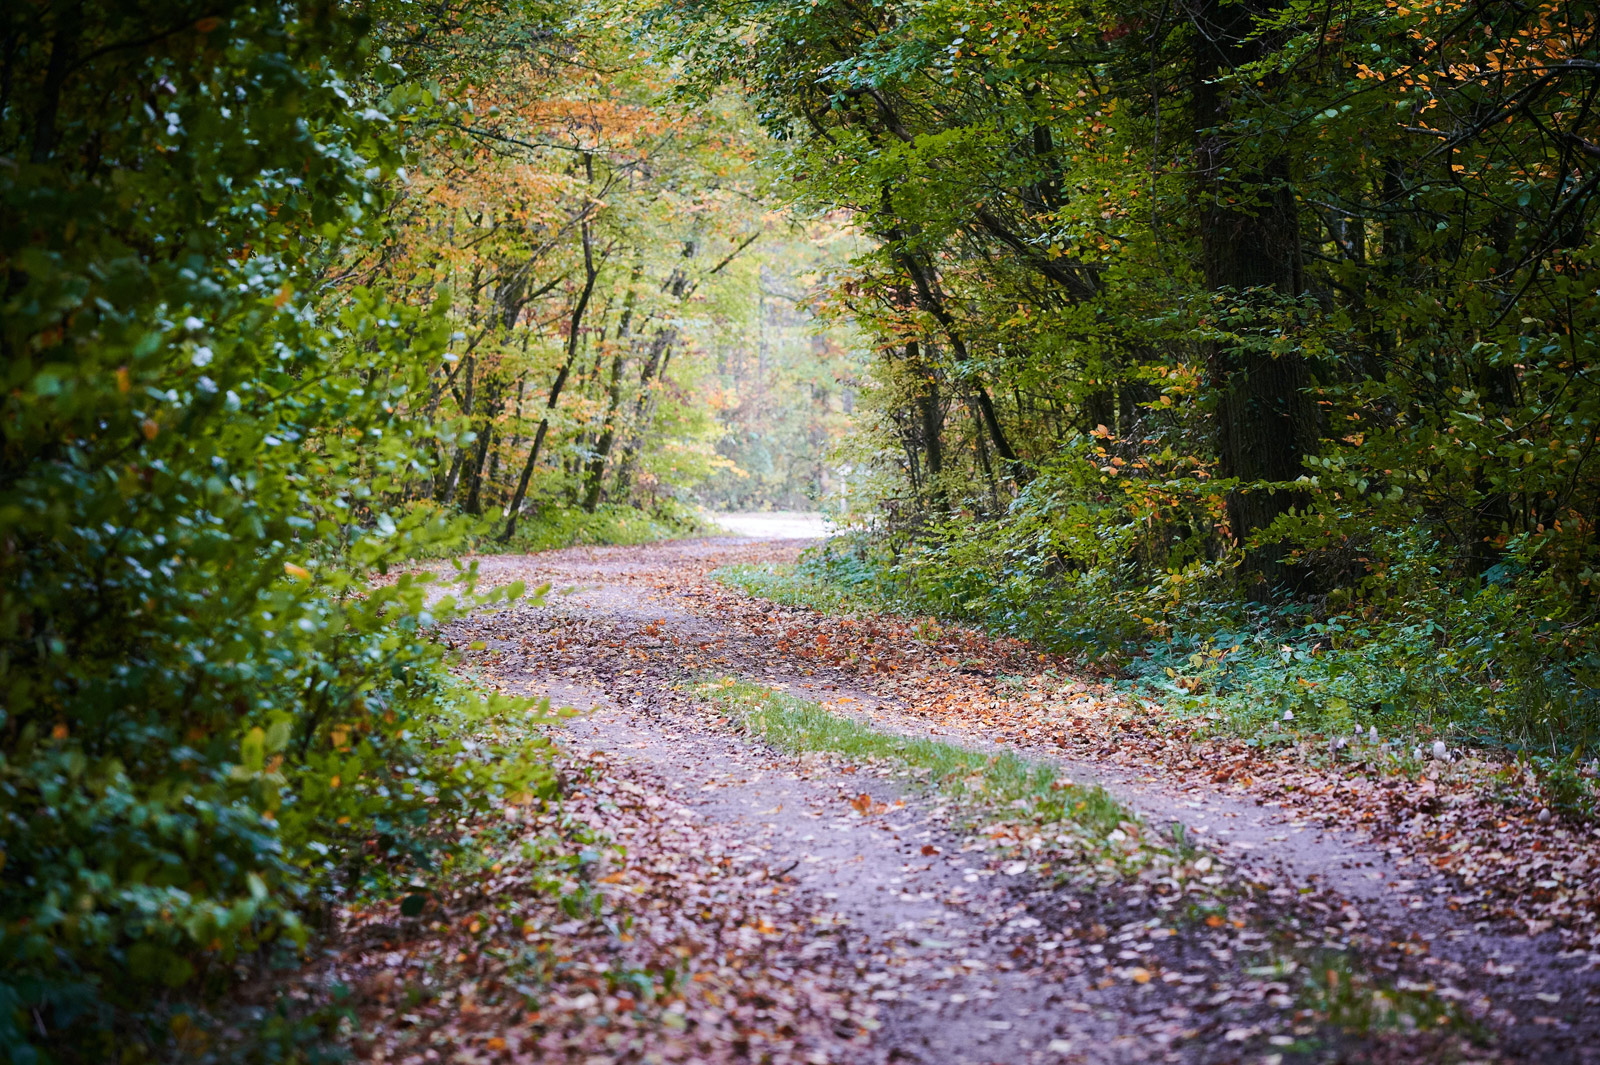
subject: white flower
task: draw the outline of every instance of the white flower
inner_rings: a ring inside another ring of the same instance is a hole
[[[206,367],[213,359],[213,352],[209,347],[201,346],[195,349],[191,359],[192,364],[196,367]]]

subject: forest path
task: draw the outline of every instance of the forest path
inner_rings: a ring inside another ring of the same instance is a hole
[[[1353,945],[1390,980],[1428,986],[1467,1003],[1493,1033],[1497,1051],[1514,1060],[1600,1062],[1600,988],[1595,955],[1550,932],[1533,936],[1472,918],[1450,882],[1409,871],[1423,864],[1403,849],[1323,826],[1263,795],[1180,777],[936,714],[920,704],[938,682],[887,666],[925,651],[904,625],[875,631],[865,653],[830,662],[823,618],[738,596],[706,580],[712,569],[735,562],[788,561],[804,544],[797,541],[711,538],[628,548],[594,548],[478,559],[484,583],[550,583],[549,601],[459,623],[451,637],[483,644],[468,660],[499,686],[589,711],[570,725],[572,742],[648,768],[699,818],[732,835],[817,929],[817,947],[847,957],[839,992],[865,1002],[878,1030],[847,1043],[865,1060],[960,1062],[1269,1060],[1304,1031],[1278,988],[1239,971],[1250,942],[1220,942],[1215,932],[1167,934],[1117,892],[1077,898],[985,862],[926,800],[827,760],[786,758],[716,726],[685,683],[711,674],[737,676],[785,689],[895,732],[934,735],[969,747],[1004,746],[1062,765],[1075,780],[1099,782],[1151,824],[1179,823],[1264,893],[1283,919],[1315,928],[1325,940]],[[949,669],[994,687],[1018,683],[1028,663],[1003,647]],[[1405,1061],[1433,1055],[1418,1043],[1396,1053]],[[850,803],[869,794],[868,817]]]

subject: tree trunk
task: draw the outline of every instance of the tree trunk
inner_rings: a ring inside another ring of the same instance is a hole
[[[964,364],[971,360],[963,338],[953,317],[945,307],[942,292],[934,275],[913,253],[897,252],[896,257],[912,279],[917,305],[932,316],[940,325],[951,346],[956,362]],[[1006,463],[1013,478],[1022,484],[1027,478],[1027,473],[1000,424],[991,398],[984,385],[973,376],[969,381],[984,424],[997,452]]]
[[[484,468],[493,434],[493,430],[490,424],[486,422],[481,433],[470,479],[468,494],[464,507],[467,514],[482,515],[481,497],[481,489]]]
[[[664,372],[677,338],[677,330],[673,327],[663,327],[657,333],[651,345],[650,353],[640,377],[640,390],[635,402],[629,438],[618,466],[614,499],[625,499],[630,490],[638,454],[653,414],[654,400],[651,385]]]
[[[590,226],[586,220],[581,227],[585,264],[585,282],[577,300],[570,321],[566,358],[552,385],[545,411],[536,430],[535,437],[512,498],[506,510],[506,525],[498,539],[503,543],[509,542],[514,535],[519,514],[532,475],[548,432],[551,413],[557,408],[560,396],[577,358],[581,345],[581,326],[599,274],[599,267],[595,264]]]
[[[906,361],[917,382],[915,404],[926,479],[930,490],[930,499],[934,506],[942,508],[946,496],[939,481],[943,470],[943,413],[938,379],[933,366],[924,361],[919,343],[913,340],[906,344]]]
[[[466,461],[468,450],[466,446],[457,446],[445,479],[436,494],[436,502],[441,506],[448,506],[453,498],[457,489],[461,472]],[[466,379],[461,400],[463,417],[470,417],[474,406],[475,372],[476,366],[475,357],[468,355],[465,360]]]
[[[1271,8],[1262,1],[1231,3],[1209,0],[1196,13],[1200,31],[1195,94],[1202,264],[1207,289],[1245,306],[1254,298],[1298,297],[1303,291],[1299,215],[1286,160],[1279,156],[1253,157],[1228,137],[1229,105],[1216,78],[1255,58],[1261,42],[1253,36],[1252,20]],[[1215,342],[1206,354],[1211,387],[1219,398],[1215,428],[1222,474],[1242,483],[1228,496],[1227,509],[1232,536],[1242,541],[1306,499],[1303,492],[1254,488],[1252,482],[1292,482],[1302,474],[1304,456],[1317,448],[1318,411],[1308,391],[1312,382],[1309,365],[1298,353],[1275,355],[1261,350],[1267,338],[1257,345]],[[1254,575],[1257,595],[1288,578],[1280,547],[1267,545],[1247,553],[1244,569]],[[1253,325],[1247,321],[1230,328],[1248,335]]]
[[[595,513],[603,493],[603,482],[605,467],[617,435],[617,423],[620,411],[622,391],[621,379],[631,338],[631,329],[636,300],[635,286],[640,280],[643,270],[643,262],[636,262],[624,300],[623,308],[619,319],[607,389],[607,404],[600,433],[585,472],[586,485],[583,506],[586,512]]]

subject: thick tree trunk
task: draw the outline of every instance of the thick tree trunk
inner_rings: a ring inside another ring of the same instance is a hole
[[[1202,263],[1207,289],[1246,308],[1257,289],[1257,298],[1298,297],[1303,289],[1299,212],[1283,157],[1252,157],[1253,147],[1241,147],[1226,128],[1230,107],[1215,79],[1254,57],[1260,43],[1252,37],[1252,18],[1270,9],[1261,1],[1232,4],[1211,0],[1197,14],[1201,29],[1195,93]],[[1211,387],[1219,398],[1215,426],[1222,474],[1241,482],[1226,501],[1232,536],[1242,541],[1306,499],[1299,491],[1252,487],[1252,482],[1290,482],[1302,475],[1304,456],[1317,449],[1318,412],[1310,393],[1310,366],[1299,353],[1274,354],[1262,350],[1266,337],[1261,345],[1214,343],[1207,355]],[[1280,550],[1270,545],[1250,552],[1244,564],[1262,592],[1288,578]],[[1248,334],[1253,327],[1247,322],[1233,329]]]

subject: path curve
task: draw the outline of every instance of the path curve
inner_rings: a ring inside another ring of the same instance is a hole
[[[778,538],[703,538],[635,548],[596,548],[478,559],[485,582],[549,582],[555,590],[546,607],[525,608],[473,623],[474,636],[488,637],[478,662],[514,685],[594,712],[571,731],[579,739],[682,774],[712,764],[703,784],[683,799],[709,818],[740,823],[759,847],[790,854],[797,838],[807,843],[796,878],[808,889],[838,902],[842,922],[889,957],[927,954],[921,930],[949,920],[972,944],[1004,943],[1007,923],[1044,905],[1020,882],[963,919],[933,903],[975,873],[962,863],[906,861],[911,843],[942,831],[911,814],[868,829],[834,819],[826,838],[807,832],[799,807],[831,792],[835,801],[859,783],[822,772],[804,780],[763,752],[698,726],[675,682],[696,671],[719,667],[851,710],[892,731],[949,738],[970,746],[1008,747],[1059,763],[1076,780],[1100,783],[1152,824],[1181,824],[1285,904],[1303,907],[1400,979],[1422,980],[1476,1004],[1509,1059],[1600,1063],[1600,957],[1581,949],[1563,949],[1557,935],[1529,936],[1465,920],[1449,906],[1452,886],[1442,878],[1408,875],[1404,854],[1349,833],[1310,824],[1219,787],[1174,786],[1150,772],[1065,755],[1045,745],[997,744],[991,736],[929,723],[910,711],[913,698],[843,670],[817,668],[776,649],[771,634],[741,626],[738,616],[708,616],[703,595],[705,574],[722,564],[790,558],[804,542]],[[1138,1022],[1137,1002],[1098,998],[1088,952],[1046,981],[1031,954],[1022,979],[1002,980],[991,948],[973,946],[957,956],[911,963],[913,974],[943,964],[938,1006],[907,1007],[899,998],[906,967],[862,972],[864,993],[880,992],[888,1027],[876,1043],[911,1061],[1056,1060],[1235,1060],[1204,1052],[1194,1021],[1207,1012],[1181,993],[1150,1001],[1156,1021]],[[1259,1017],[1238,1013],[1227,1032],[1272,1027]],[[909,801],[890,784],[873,785],[885,801]],[[891,881],[918,884],[886,896]]]

